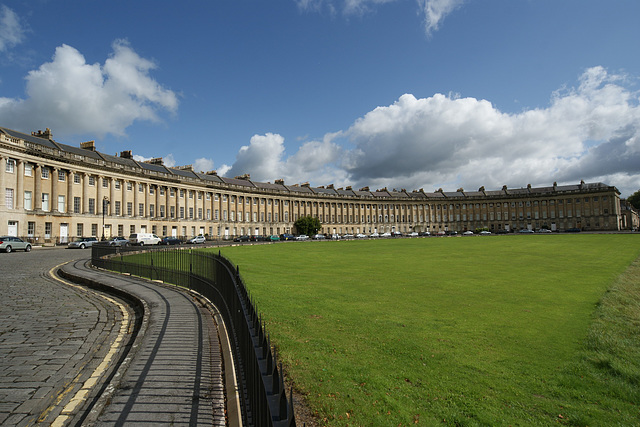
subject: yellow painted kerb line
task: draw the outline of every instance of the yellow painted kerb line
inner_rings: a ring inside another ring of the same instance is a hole
[[[119,307],[123,317],[118,335],[101,363],[96,368],[90,377],[84,383],[63,409],[58,417],[52,422],[51,426],[64,426],[72,417],[75,411],[80,405],[84,403],[92,388],[95,387],[99,380],[105,373],[123,343],[128,330],[130,318],[129,313],[124,305],[104,295],[97,294],[102,298],[111,303]],[[70,393],[79,381],[80,375],[76,376],[58,396],[53,404],[40,416],[39,421],[43,421],[46,417],[60,402],[64,397]],[[54,271],[64,263],[50,269],[49,275],[54,279],[69,286],[85,291],[85,288],[64,280],[54,275]]]

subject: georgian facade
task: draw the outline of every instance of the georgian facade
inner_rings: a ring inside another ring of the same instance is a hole
[[[492,231],[547,228],[560,231],[572,228],[588,230],[618,230],[626,226],[617,188],[600,183],[512,189],[445,192],[441,190],[429,193],[422,190],[398,191],[325,187],[312,187],[307,184],[286,185],[281,179],[273,183],[254,182],[247,176],[231,178],[218,176],[215,172],[197,173],[190,167],[165,167],[160,158],[145,162],[135,161],[130,151],[122,151],[118,157],[97,152],[93,141],[82,143],[80,148],[55,142],[49,129],[27,134],[0,127],[0,235],[16,235],[41,243],[62,243],[79,236],[125,236],[137,232],[149,232],[162,236],[190,237],[201,233],[212,239],[225,239],[240,235],[263,235],[295,233],[294,223],[300,216],[318,217],[326,234],[440,231],[462,231],[485,227]]]

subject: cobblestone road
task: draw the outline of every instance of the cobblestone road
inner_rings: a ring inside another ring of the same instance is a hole
[[[89,424],[94,425],[225,425],[225,405],[221,357],[216,328],[211,313],[191,296],[173,287],[86,268],[82,259],[90,256],[89,251],[54,248],[37,248],[30,252],[0,253],[0,421],[0,425],[27,426],[36,424],[60,426]],[[108,294],[50,277],[49,272],[54,267],[73,260],[63,268],[77,277],[110,289]],[[114,296],[115,290],[134,297],[139,311],[144,300],[144,321],[140,311],[133,313],[133,306]],[[132,326],[136,318],[146,325],[139,329]],[[134,350],[127,354],[128,342]]]
[[[63,262],[89,256],[89,252],[59,248],[36,248],[31,252],[0,253],[0,380],[0,425],[30,425],[40,421],[46,423],[51,422],[58,414],[66,396],[72,391],[81,374],[101,352],[105,352],[118,329],[122,314],[118,308],[95,292],[63,284],[50,278],[48,273],[51,268]]]

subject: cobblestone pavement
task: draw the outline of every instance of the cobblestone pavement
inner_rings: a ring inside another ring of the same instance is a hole
[[[0,424],[20,426],[49,421],[56,415],[55,410],[65,398],[63,394],[93,359],[104,351],[118,326],[122,314],[112,304],[94,292],[66,285],[50,278],[48,274],[51,268],[66,261],[88,256],[90,252],[58,248],[35,248],[30,252],[0,253],[0,379]]]
[[[77,261],[67,265],[64,270],[72,270],[84,277],[121,290],[143,301],[145,305],[145,322],[138,335],[130,335],[132,328],[130,322],[135,317],[131,307],[114,296],[83,287],[62,283],[49,277],[48,271],[59,263],[90,256],[88,251],[53,248],[36,248],[30,253],[0,253],[0,418],[0,425],[25,426],[41,423],[45,425],[225,425],[222,371],[216,329],[210,314],[188,295],[173,288],[142,280],[83,268],[84,262]],[[124,334],[132,345],[130,353],[124,353],[125,345],[114,345]],[[94,378],[96,372],[103,372],[98,378]]]

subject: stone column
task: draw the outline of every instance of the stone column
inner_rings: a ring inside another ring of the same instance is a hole
[[[74,173],[70,170],[66,172],[67,186],[67,213],[74,213],[74,195],[73,191],[74,179]]]
[[[139,192],[139,191],[137,183],[138,182],[132,181],[132,187],[134,194],[134,196],[132,214],[133,217],[137,217],[138,215]]]
[[[57,201],[58,193],[58,187],[57,189],[58,178],[57,174],[59,169],[52,167],[50,169],[51,192],[50,194],[51,198],[50,203],[50,207],[49,212],[58,212],[58,199]]]
[[[33,202],[34,210],[39,211],[37,210],[42,210],[42,192],[41,187],[42,185],[41,166],[35,163],[33,172],[34,184],[34,189]]]
[[[115,205],[114,207],[116,197],[115,190],[115,181],[117,181],[113,178],[109,178],[109,202],[110,202],[108,206],[107,214],[111,216],[115,213]],[[122,205],[121,208],[122,210]]]
[[[89,174],[83,172],[82,175],[82,197],[81,195],[82,201],[82,214],[87,214],[89,211]]]
[[[1,155],[0,156],[0,210],[4,210],[5,206],[5,199],[4,201],[5,193],[4,180],[6,168],[6,163],[7,159]]]
[[[15,208],[19,210],[23,210],[24,196],[24,163],[21,159],[17,161],[16,176],[16,185],[15,204]],[[3,165],[2,164],[3,173],[7,166]],[[2,189],[2,197],[4,197],[4,189]]]
[[[151,188],[150,184],[143,184],[144,194],[145,205],[144,210],[144,216],[146,217],[150,217],[150,201],[151,203],[150,188]]]
[[[103,187],[102,180],[103,182],[103,177],[97,176],[95,181],[96,189],[97,187],[96,196],[96,214],[101,215],[102,215],[103,211],[104,202],[103,199]]]

